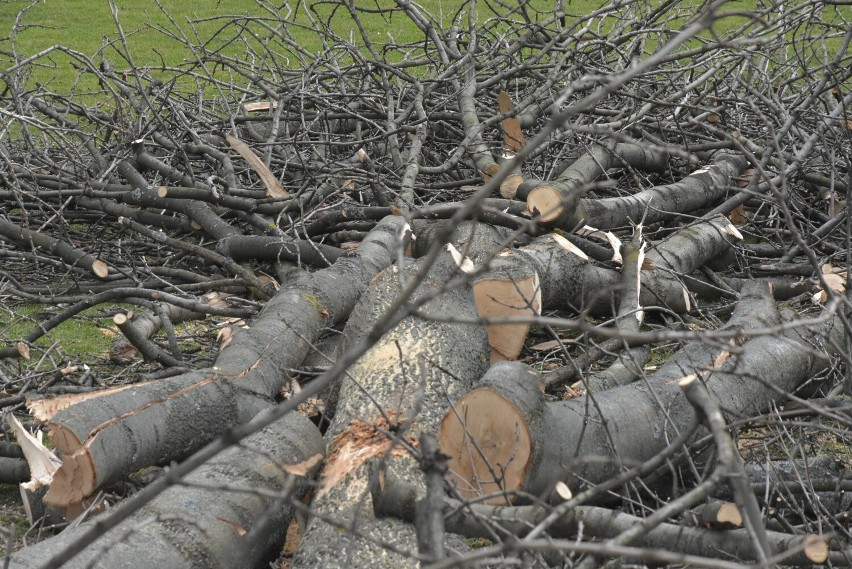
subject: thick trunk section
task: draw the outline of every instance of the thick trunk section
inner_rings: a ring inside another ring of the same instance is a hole
[[[484,326],[429,320],[428,315],[476,318],[477,312],[470,284],[457,281],[461,273],[451,255],[443,252],[413,295],[414,300],[437,294],[417,314],[407,317],[390,332],[383,336],[349,371],[340,388],[334,417],[325,436],[329,443],[329,457],[324,467],[321,486],[311,507],[316,514],[304,536],[293,567],[364,567],[393,569],[418,566],[415,558],[391,551],[375,542],[390,544],[398,552],[418,553],[415,527],[393,519],[375,519],[368,505],[369,459],[382,460],[390,471],[412,484],[422,486],[422,475],[411,453],[416,451],[420,432],[434,432],[452,400],[468,390],[487,368],[490,353]],[[363,336],[403,290],[399,282],[409,283],[422,266],[417,261],[400,272],[395,265],[378,276],[353,312],[344,335],[347,344]],[[467,232],[463,226],[465,236],[455,240],[475,264],[494,251],[496,243],[481,226]],[[455,280],[455,284],[446,291],[444,286]]]
[[[304,417],[293,413],[217,456],[186,477],[180,486],[171,487],[147,505],[104,535],[62,566],[67,569],[92,567],[107,569],[202,569],[263,568],[281,551],[287,526],[294,514],[288,500],[295,499],[307,489],[306,477],[318,469],[324,450],[323,439],[313,423]],[[96,518],[91,521],[17,552],[12,557],[10,567],[17,569],[39,568],[82,533],[98,522]],[[240,488],[229,492],[225,487]]]
[[[495,412],[504,417],[511,417],[519,430],[528,429],[532,448],[521,448],[520,439],[502,444],[517,444],[518,448],[510,455],[514,461],[523,454],[530,457],[521,470],[527,473],[515,486],[500,486],[504,492],[523,491],[533,495],[548,496],[560,480],[575,488],[586,482],[594,484],[609,479],[625,465],[641,463],[661,451],[668,441],[693,420],[695,411],[683,396],[675,380],[690,374],[698,374],[725,411],[734,416],[764,411],[781,400],[826,363],[812,357],[810,343],[837,329],[827,326],[818,333],[806,330],[788,330],[783,337],[763,336],[747,341],[736,354],[716,348],[689,346],[646,382],[624,386],[594,395],[594,402],[587,397],[544,404],[542,412],[524,412],[530,405],[515,405],[514,400],[527,400],[512,394],[519,383],[516,378],[505,385],[495,383],[475,390],[460,399],[442,421],[440,448],[453,450],[450,467],[453,472],[473,472],[481,476],[490,469],[496,472],[508,468],[504,450],[489,448],[493,428],[488,425],[495,413],[491,408],[505,406],[506,410]],[[751,313],[759,323],[767,304],[765,291],[757,300],[748,294],[739,309]],[[538,393],[538,386],[530,382],[521,382],[529,391],[528,398]],[[468,479],[456,485],[462,489],[477,487],[477,480]],[[469,439],[469,433],[481,433],[482,442]]]
[[[474,297],[479,315],[484,318],[495,319],[517,316],[533,317],[541,313],[541,288],[538,274],[531,266],[515,263],[499,256],[490,262],[491,271],[475,279],[473,286]],[[491,361],[514,360],[520,354],[530,327],[530,323],[503,324],[490,322],[486,327],[491,348]]]

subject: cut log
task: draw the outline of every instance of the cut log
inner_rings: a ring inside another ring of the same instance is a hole
[[[382,460],[391,472],[420,487],[423,475],[412,455],[420,432],[435,432],[451,400],[468,390],[487,368],[489,352],[485,330],[479,325],[429,320],[428,314],[456,316],[465,319],[477,318],[471,286],[457,283],[447,291],[445,285],[463,273],[451,255],[443,251],[409,302],[432,298],[414,315],[407,317],[381,339],[350,369],[340,387],[334,417],[326,434],[330,452],[323,471],[321,486],[311,507],[316,514],[304,535],[292,567],[352,567],[393,568],[416,567],[417,537],[414,527],[389,519],[375,519],[363,503],[368,487],[370,458]],[[368,333],[376,319],[387,311],[403,290],[401,283],[409,283],[421,269],[421,260],[400,271],[394,266],[380,274],[360,300],[344,332],[344,344],[349,345]],[[455,245],[476,266],[496,249],[490,232],[465,224],[456,232]],[[393,552],[378,544],[391,544]]]
[[[589,185],[610,169],[623,165],[646,171],[662,170],[667,164],[667,156],[639,144],[619,143],[608,147],[595,145],[588,153],[582,155],[572,164],[554,181],[541,184],[530,192],[527,198],[528,211],[539,215],[538,221],[549,226],[570,230],[574,228],[573,215],[576,207],[583,195],[589,189]]]
[[[162,326],[162,322],[159,316],[151,312],[135,314],[131,320],[132,324],[144,338],[152,338]],[[113,363],[129,363],[138,356],[138,350],[123,336],[119,336],[113,342],[110,348],[110,358]],[[170,304],[163,303],[163,309],[172,323],[177,323],[192,320],[204,319],[207,315]],[[204,294],[204,299],[208,305],[219,306],[223,307],[227,306],[225,299],[228,295],[216,292]]]
[[[28,248],[40,249],[57,255],[63,262],[72,267],[79,267],[88,271],[100,279],[105,279],[108,275],[110,269],[104,261],[75,247],[69,243],[37,231],[33,231],[13,222],[0,218],[0,235],[12,240],[23,244]]]
[[[190,474],[180,485],[171,487],[143,508],[103,535],[79,554],[63,564],[64,568],[104,567],[126,569],[158,567],[164,569],[264,568],[281,551],[287,527],[294,513],[290,500],[297,499],[307,488],[307,480],[318,468],[324,452],[324,443],[318,430],[311,421],[294,412],[222,453]],[[40,567],[99,519],[95,519],[15,553],[9,567],[24,569]]]
[[[609,479],[624,465],[641,463],[662,450],[668,440],[692,421],[695,411],[683,396],[674,381],[688,373],[701,373],[711,393],[727,412],[737,416],[764,410],[782,400],[800,384],[827,364],[810,356],[809,344],[840,328],[827,325],[818,331],[787,331],[783,337],[759,337],[746,342],[736,355],[727,354],[707,362],[702,357],[695,362],[673,364],[642,384],[632,384],[597,394],[594,405],[588,404],[585,397],[545,404],[541,414],[526,420],[532,447],[517,451],[530,456],[523,478],[501,488],[507,492],[523,491],[530,494],[549,496],[558,481],[567,482],[572,489],[586,482],[594,484]],[[455,407],[443,418],[443,423],[464,421],[463,426],[442,430],[441,449],[456,449],[451,456],[450,467],[453,472],[481,472],[481,467],[463,465],[480,452],[479,460],[494,467],[503,459],[503,450],[490,448],[483,442],[493,440],[489,417],[508,400],[499,388],[490,385],[475,390],[456,401]],[[478,487],[477,480],[469,479],[457,485],[463,489]],[[466,433],[483,433],[481,443]],[[519,408],[512,416],[525,417]]]
[[[491,263],[491,270],[474,281],[473,288],[474,297],[479,316],[496,319],[514,316],[533,316],[541,314],[541,289],[538,274],[532,267],[515,263],[498,256]],[[520,354],[530,327],[529,323],[508,324],[490,323],[486,325],[489,344],[492,348],[491,361],[514,360]]]
[[[286,371],[298,365],[324,327],[344,320],[371,278],[394,259],[398,236],[404,223],[400,217],[388,217],[364,240],[355,256],[342,258],[332,267],[296,278],[276,294],[250,328],[240,330],[217,358],[213,367],[150,383],[131,386],[73,404],[54,415],[48,424],[51,441],[63,454],[63,465],[57,473],[46,498],[47,503],[64,506],[79,502],[98,489],[144,467],[179,460],[197,450],[231,427],[248,421],[261,409],[272,405],[286,378]],[[193,417],[193,428],[186,429],[186,417]]]
[[[458,401],[441,422],[440,430],[441,450],[452,458],[449,479],[461,497],[468,499],[491,495],[485,502],[497,504],[508,504],[514,499],[504,491],[521,487],[530,465],[534,431],[543,409],[539,377],[525,365],[518,362],[501,362],[492,366],[483,377],[476,389]],[[481,413],[475,420],[469,420],[471,412]],[[486,401],[478,400],[482,396]]]
[[[216,245],[217,252],[227,256],[238,262],[251,259],[273,261],[289,261],[314,267],[325,268],[332,264],[345,253],[336,247],[301,239],[292,239],[278,236],[246,235],[240,235],[219,240]]]
[[[186,364],[163,350],[153,342],[140,330],[135,325],[124,313],[118,313],[113,316],[113,322],[122,333],[129,343],[135,347],[143,356],[148,361],[156,361],[165,367],[186,367]]]
[[[543,310],[591,309],[596,312],[611,313],[611,295],[605,293],[617,290],[623,278],[617,271],[591,263],[585,254],[560,235],[554,233],[540,237],[527,246],[505,252],[500,258],[501,263],[514,262],[527,267],[539,275],[541,283],[541,304]],[[653,270],[641,270],[642,288],[639,302],[643,307],[664,306],[677,312],[686,312],[692,307],[688,292],[680,277],[689,274],[710,259],[727,250],[738,237],[735,229],[724,216],[718,215],[708,220],[698,222],[669,236],[646,254],[644,266],[652,265]]]
[[[676,183],[652,187],[624,197],[597,199],[581,199],[572,217],[565,222],[565,226],[573,226],[582,223],[601,228],[608,229],[625,226],[631,222],[636,223],[644,218],[644,223],[649,224],[670,218],[680,213],[688,213],[710,205],[723,197],[735,183],[736,176],[745,169],[748,163],[744,156],[723,153],[711,164],[698,169]]]
[[[739,509],[735,503],[712,500],[711,501],[693,509],[682,516],[682,520],[684,524],[692,527],[704,527],[712,529],[721,530],[733,529],[742,527],[743,523],[743,518]]]

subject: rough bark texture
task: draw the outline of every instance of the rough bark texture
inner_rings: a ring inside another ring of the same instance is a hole
[[[307,488],[307,477],[318,470],[324,451],[324,443],[316,425],[300,415],[291,414],[214,458],[185,479],[180,486],[174,486],[62,566],[67,568],[126,569],[148,569],[152,567],[175,569],[202,569],[263,568],[281,552],[286,530],[294,511],[289,501],[300,497]],[[64,548],[64,544],[99,521],[96,519],[13,554],[9,568],[36,569]],[[236,492],[223,489],[228,486],[241,490]]]
[[[53,443],[64,453],[64,462],[46,498],[49,503],[63,505],[78,502],[98,489],[145,466],[165,463],[187,456],[232,426],[246,422],[261,409],[272,404],[282,386],[288,371],[302,360],[323,327],[345,319],[372,276],[394,258],[398,230],[402,224],[401,218],[391,217],[378,226],[364,242],[356,256],[342,258],[331,268],[301,276],[283,288],[266,306],[251,328],[240,331],[218,357],[212,369],[193,372],[176,377],[123,389],[71,406],[51,418],[49,426]],[[192,416],[193,428],[185,428],[185,419]]]
[[[621,464],[628,465],[644,461],[661,450],[669,436],[688,424],[694,412],[668,378],[652,376],[647,385],[640,383],[604,392],[596,396],[594,406],[583,399],[548,404],[542,423],[546,428],[539,440],[543,443],[523,489],[535,495],[549,492],[558,480],[569,480],[570,487],[581,484],[581,480],[593,483],[607,479],[619,470]],[[794,332],[786,334],[783,341],[773,337],[760,337],[747,342],[737,356],[730,358],[717,369],[706,370],[694,369],[690,373],[699,373],[724,410],[734,416],[766,410],[772,404],[786,399],[786,395],[824,366],[824,362],[811,358],[808,341],[822,341],[818,337]],[[549,435],[556,432],[573,434],[562,438]]]
[[[852,28],[846,2],[760,2],[742,19],[715,2],[610,2],[584,14],[565,13],[565,1],[466,2],[430,15],[419,2],[352,2],[248,3],[241,15],[167,18],[127,37],[114,1],[115,29],[90,30],[111,40],[93,55],[57,44],[33,54],[35,35],[56,32],[36,6],[13,16],[15,2],[0,2],[6,28],[0,37],[0,148],[0,405],[11,418],[28,402],[35,417],[46,420],[65,461],[48,498],[73,510],[92,491],[118,497],[123,477],[150,463],[181,462],[75,541],[64,541],[63,557],[230,445],[290,411],[311,412],[331,449],[298,565],[402,566],[420,563],[448,569],[465,545],[441,534],[442,473],[431,469],[428,515],[417,536],[409,523],[375,518],[367,500],[369,460],[422,492],[418,434],[431,435],[454,399],[460,401],[450,453],[471,466],[451,471],[462,497],[512,506],[541,498],[566,499],[547,516],[596,499],[617,499],[633,527],[606,541],[583,540],[594,521],[556,540],[544,521],[521,542],[492,523],[491,545],[465,552],[465,564],[591,568],[658,523],[670,523],[733,479],[745,527],[758,545],[731,555],[774,554],[760,528],[848,536],[848,473],[814,472],[806,459],[852,446],[839,393],[852,394],[852,326],[840,309],[849,305],[850,235],[849,198]],[[164,303],[198,313],[241,319],[213,342],[215,324],[167,328],[169,358],[152,328],[134,336],[150,360],[116,368],[68,338],[66,320],[87,327],[115,311],[114,302],[170,313]],[[742,448],[745,459],[765,464],[784,453],[794,460],[795,477],[746,482],[730,439],[757,432],[772,442]],[[345,320],[372,279],[374,286],[349,320],[336,362],[303,358],[325,337],[341,336]],[[775,283],[774,292],[794,314],[779,323],[773,301],[744,287],[754,279]],[[515,364],[497,367],[471,392],[490,359],[517,357],[546,374],[544,397],[536,373]],[[32,478],[54,464],[20,429]],[[649,547],[629,549],[638,561],[702,565]],[[167,49],[152,68],[136,42],[186,48],[173,62]],[[701,418],[712,428],[717,467],[705,445],[690,447]],[[704,403],[687,406],[674,384],[684,378]],[[464,222],[474,223],[444,251],[432,246]],[[825,342],[818,329],[832,317],[847,329]],[[499,524],[511,525],[522,510],[490,510]],[[592,374],[587,397],[564,384]],[[734,422],[709,405],[703,380]],[[174,526],[166,513],[152,523],[163,536]],[[207,292],[229,296],[225,307],[201,300]],[[727,331],[719,332],[733,299],[740,299]],[[795,395],[820,397],[795,408],[784,398]],[[5,463],[6,476],[21,477],[20,462]],[[399,246],[413,226],[418,239]],[[635,384],[596,392],[635,377]]]
[[[429,272],[429,277],[413,294],[414,300],[430,295],[438,295],[419,310],[421,315],[410,315],[383,337],[349,370],[340,387],[334,417],[325,436],[329,444],[329,456],[322,473],[322,484],[313,503],[315,515],[304,537],[293,567],[359,567],[392,568],[416,566],[417,536],[413,527],[395,520],[374,518],[368,502],[369,458],[384,460],[389,471],[417,485],[422,485],[422,476],[411,453],[415,451],[420,432],[435,432],[450,402],[469,389],[488,367],[487,337],[483,326],[472,324],[431,321],[423,316],[430,314],[475,318],[477,314],[470,285],[456,279],[461,273],[451,255],[443,252]],[[379,315],[383,314],[402,291],[400,282],[410,282],[422,265],[416,261],[401,271],[394,266],[380,274],[365,294],[353,313],[344,335],[345,341],[351,343],[364,334]],[[467,250],[475,264],[487,257],[497,245],[490,231],[463,226]],[[378,545],[376,541],[391,544],[395,550],[408,553],[400,555]],[[455,277],[457,283],[448,290],[443,290]],[[336,520],[342,527],[326,523],[328,518]]]
[[[782,340],[772,337],[757,337],[747,342],[736,352],[697,344],[687,346],[647,381],[609,390],[592,396],[545,404],[544,411],[526,424],[532,433],[527,470],[529,474],[515,487],[505,487],[507,491],[521,490],[533,495],[548,496],[558,481],[566,481],[573,489],[585,482],[598,483],[612,477],[624,466],[643,462],[662,450],[668,441],[693,420],[694,411],[673,381],[690,374],[698,374],[725,411],[734,416],[761,411],[784,398],[825,363],[810,356],[809,342],[826,342],[826,337],[792,330]],[[443,421],[457,421],[456,417],[464,417],[466,432],[480,434],[487,441],[490,401],[504,401],[506,396],[477,397],[478,389],[461,398]],[[750,292],[745,295],[731,324],[745,328],[772,322],[773,303],[768,300],[768,290]],[[465,429],[442,430],[442,448],[458,449],[451,457],[451,470],[477,472],[482,468],[455,467],[455,463],[469,461],[469,456],[486,448],[485,442],[478,444],[459,440]],[[480,462],[490,462],[492,468],[500,467],[487,451]],[[461,490],[477,486],[473,480],[466,480]],[[824,334],[837,333],[837,327],[823,330]],[[504,456],[497,449],[494,456]]]

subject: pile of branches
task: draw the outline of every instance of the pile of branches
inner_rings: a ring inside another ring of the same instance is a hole
[[[727,12],[720,0],[685,9],[679,2],[612,2],[591,13],[573,14],[570,3],[486,2],[438,18],[406,0],[389,9],[339,1],[263,9],[267,17],[231,16],[203,43],[173,27],[152,27],[144,32],[184,42],[192,57],[181,67],[138,67],[116,15],[117,38],[92,57],[59,45],[25,58],[6,43],[0,102],[0,296],[14,318],[22,303],[46,305],[29,334],[2,338],[0,371],[10,438],[0,477],[21,486],[32,523],[78,518],[69,530],[11,555],[11,567],[108,566],[259,567],[278,557],[299,567],[502,566],[598,566],[608,558],[721,567],[746,563],[849,564],[848,490],[852,334],[847,317],[851,226],[846,199],[852,179],[852,27],[848,7],[833,2],[770,3],[749,13]],[[144,373],[93,369],[40,339],[89,308],[119,304],[113,320],[122,335],[110,355],[118,367],[145,358]],[[182,351],[174,325],[213,316],[220,331],[209,352]],[[70,94],[31,80],[35,68],[71,64],[81,71]],[[10,412],[27,406],[29,426],[44,427],[56,452],[46,449]],[[402,25],[418,31],[411,44],[365,31]],[[308,50],[292,35],[296,29],[316,30],[318,50]]]

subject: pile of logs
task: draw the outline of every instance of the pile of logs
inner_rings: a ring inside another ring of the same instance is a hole
[[[102,53],[100,62],[60,47],[0,69],[9,124],[0,128],[0,255],[0,295],[56,308],[0,347],[9,437],[0,466],[2,481],[19,484],[31,524],[72,522],[60,533],[11,554],[9,567],[264,567],[277,558],[287,567],[597,566],[609,558],[705,566],[849,564],[848,488],[850,312],[846,294],[850,232],[844,197],[852,180],[849,14],[828,5],[772,6],[730,33],[716,28],[727,18],[713,2],[692,17],[676,6],[611,5],[571,22],[562,2],[549,14],[524,1],[504,14],[460,13],[447,26],[408,1],[390,10],[341,4],[332,19],[301,6],[289,24],[308,16],[329,49],[310,54],[289,37],[287,22],[237,16],[220,34],[265,34],[266,41],[236,58],[208,45],[187,45],[204,65],[175,69],[166,83],[119,51]],[[88,360],[40,371],[63,355],[39,340],[86,309],[130,303],[110,316],[119,333],[98,389],[75,380]],[[69,58],[112,99],[110,108],[27,81],[30,66],[59,55]],[[376,45],[358,24],[360,51],[334,32],[342,22],[361,23],[404,18],[423,33],[423,43]],[[180,338],[180,323],[216,317],[220,333],[208,354],[188,353]],[[788,58],[808,42],[821,41],[826,50]],[[199,93],[181,91],[187,77],[198,83]],[[284,53],[303,69],[281,68]],[[142,372],[107,372],[129,364]]]

